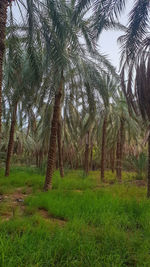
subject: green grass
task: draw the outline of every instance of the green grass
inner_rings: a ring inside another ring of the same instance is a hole
[[[24,192],[30,192],[30,194],[25,200],[25,208],[22,215],[19,211],[14,212],[12,218],[7,221],[0,220],[0,266],[5,267],[34,267],[32,266],[47,267],[55,266],[64,267],[102,267],[145,266],[150,267],[150,202],[146,198],[146,188],[137,186],[130,183],[125,183],[129,180],[135,179],[135,175],[130,173],[123,173],[123,184],[116,184],[115,175],[110,172],[106,172],[106,184],[101,184],[99,180],[99,172],[91,172],[89,177],[85,177],[82,171],[66,171],[64,179],[61,179],[58,172],[55,173],[53,181],[53,190],[50,192],[41,192],[43,187],[44,177],[39,174],[37,170],[22,168],[13,168],[10,178],[5,178],[2,170],[0,174],[0,184],[1,192],[5,195],[6,193],[12,195],[19,188]],[[18,209],[22,207],[14,207],[8,201],[0,204],[0,214],[5,213],[5,209],[9,211],[11,208]],[[47,218],[43,217],[40,211],[41,209],[45,210]],[[57,223],[57,220],[65,222],[62,225]]]

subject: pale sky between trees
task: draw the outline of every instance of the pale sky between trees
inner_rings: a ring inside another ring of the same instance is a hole
[[[98,43],[100,47],[101,52],[108,56],[108,58],[114,66],[118,69],[119,69],[120,51],[119,45],[117,44],[117,40],[119,36],[123,34],[123,32],[119,31],[109,30],[111,31],[106,31],[102,33],[101,37],[99,39]],[[122,15],[120,19],[120,22],[124,25],[126,26],[127,24],[128,19],[128,15],[130,11],[134,1],[132,0],[128,0],[128,4],[127,4],[125,12]],[[20,14],[17,5],[13,3],[13,9],[15,16],[15,17],[18,21]]]

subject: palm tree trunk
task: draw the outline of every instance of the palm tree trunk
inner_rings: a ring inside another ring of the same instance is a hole
[[[36,152],[36,166],[38,169],[38,160],[39,162],[38,157],[38,152]]]
[[[9,140],[7,153],[6,164],[5,172],[5,176],[9,176],[10,170],[10,164],[11,156],[13,151],[14,139],[15,126],[16,122],[17,104],[17,102],[14,107],[14,108],[12,116],[11,126],[10,131]]]
[[[91,145],[90,156],[90,170],[94,169],[93,168],[93,143],[91,141]]]
[[[2,76],[3,60],[5,49],[5,36],[6,26],[7,16],[7,12],[8,0],[0,0],[0,145],[1,143],[1,134],[2,118],[2,81],[3,77]]]
[[[101,155],[101,179],[104,183],[104,178],[105,178],[104,174],[105,168],[105,157],[106,141],[106,134],[107,120],[107,116],[105,115],[103,124],[102,135],[102,140]]]
[[[119,154],[120,140],[120,129],[118,132],[117,138],[116,151],[116,175],[118,178],[118,164]]]
[[[62,91],[63,82],[61,81],[60,87],[58,92],[55,96],[55,100],[54,107],[53,117],[52,121],[50,138],[48,155],[47,166],[46,177],[45,179],[44,190],[47,191],[51,189],[52,189],[52,176],[54,171],[54,167],[56,155],[56,143],[57,137],[58,121],[60,110],[61,103]]]
[[[57,133],[58,150],[59,164],[60,175],[63,179],[64,175],[64,171],[63,162],[62,144],[61,131],[62,127],[61,126],[61,118],[60,120],[61,115],[59,114],[58,126]]]
[[[118,180],[121,181],[122,177],[122,157],[123,153],[124,137],[124,119],[121,119],[120,129],[119,131],[119,135],[117,147],[117,168],[116,172]]]
[[[43,158],[43,153],[44,152],[40,151],[39,156],[39,168],[43,167],[42,166]]]
[[[112,173],[114,173],[115,167],[115,148],[113,147],[110,153],[110,159],[111,169]]]
[[[150,135],[149,133],[148,142],[148,169],[147,184],[147,197],[150,198]]]
[[[85,152],[85,162],[84,166],[85,170],[85,174],[88,175],[89,171],[89,132],[88,132],[86,137]]]

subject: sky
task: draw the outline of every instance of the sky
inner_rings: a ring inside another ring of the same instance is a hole
[[[112,31],[106,31],[102,33],[99,39],[98,43],[100,52],[103,54],[107,55],[107,57],[116,68],[118,71],[119,67],[120,53],[120,48],[117,42],[118,37],[122,35],[123,33],[124,32],[111,30]],[[125,12],[122,15],[120,19],[120,22],[124,25],[126,26],[127,24],[128,19],[128,15],[133,5],[134,0],[128,0]],[[15,15],[16,18],[18,19],[20,15],[19,11],[14,2],[13,4],[13,11]]]

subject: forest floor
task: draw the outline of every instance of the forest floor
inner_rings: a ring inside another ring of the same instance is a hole
[[[72,171],[66,170],[64,179],[61,179],[58,172],[55,172],[53,182],[53,190],[50,192],[43,192],[44,176],[40,174],[37,170],[29,168],[20,167],[12,169],[10,177],[4,178],[3,169],[0,173],[0,266],[5,267],[49,267],[53,266],[68,267],[109,267],[138,266],[136,267],[150,266],[150,200],[146,200],[146,183],[135,179],[135,174],[124,172],[122,184],[116,182],[115,175],[110,172],[106,172],[106,183],[100,183],[99,172],[90,172],[88,177],[84,176],[83,171]]]

